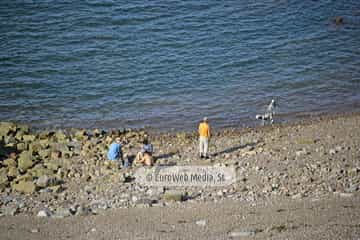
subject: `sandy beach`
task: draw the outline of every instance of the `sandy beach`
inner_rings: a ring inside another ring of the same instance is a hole
[[[19,125],[2,125],[1,196],[0,239],[360,239],[359,185],[360,181],[360,113],[309,118],[297,123],[283,124],[252,128],[216,130],[210,146],[211,158],[207,160],[199,159],[197,136],[195,132],[186,132],[151,134],[157,159],[156,166],[218,166],[233,167],[236,171],[236,182],[228,186],[216,187],[154,187],[141,185],[133,179],[137,167],[117,170],[105,160],[107,146],[114,136],[120,136],[126,143],[123,150],[127,158],[132,158],[140,148],[140,141],[146,131],[120,130],[105,132],[98,130],[61,130],[34,132]],[[46,213],[44,217],[37,216],[41,212]]]

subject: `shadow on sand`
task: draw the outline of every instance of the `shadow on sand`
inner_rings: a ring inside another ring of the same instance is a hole
[[[222,151],[217,152],[211,155],[214,157],[224,154],[226,154],[231,153],[244,148],[249,147],[254,147],[259,143],[251,142],[253,143],[249,143],[243,144],[229,148]]]

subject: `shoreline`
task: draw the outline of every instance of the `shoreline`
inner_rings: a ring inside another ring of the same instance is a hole
[[[91,124],[95,126],[89,127],[83,127],[78,124],[74,124],[73,126],[65,126],[56,124],[54,128],[49,125],[43,126],[37,126],[40,124],[36,124],[30,121],[29,122],[19,121],[6,120],[2,119],[0,122],[10,122],[14,123],[18,125],[26,125],[31,126],[32,129],[36,131],[51,130],[62,130],[66,131],[74,129],[80,129],[89,130],[100,129],[106,131],[116,130],[119,129],[135,131],[146,131],[155,135],[158,135],[166,133],[173,133],[175,134],[180,132],[185,133],[189,133],[193,131],[197,131],[197,127],[201,119],[199,119],[199,122],[194,122],[193,127],[191,128],[185,128],[181,127],[177,128],[169,128],[171,127],[160,128],[148,126],[138,127],[129,127],[123,126],[119,123],[119,127],[100,127],[104,124]],[[302,112],[286,114],[282,113],[275,115],[275,121],[274,125],[280,125],[303,124],[307,122],[319,121],[329,119],[334,119],[334,118],[351,116],[360,114],[360,111],[353,111],[345,110],[347,111],[325,112]],[[253,129],[261,127],[261,121],[255,119],[255,115],[253,118],[244,118],[236,127],[232,124],[225,126],[216,127],[216,122],[210,118],[210,122],[214,127],[217,131],[225,131],[234,130],[249,129],[249,128]],[[112,122],[116,122],[114,119]]]

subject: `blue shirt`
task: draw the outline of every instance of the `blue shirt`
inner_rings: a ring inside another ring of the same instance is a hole
[[[143,146],[142,153],[147,153],[152,154],[153,150],[153,148],[152,144],[144,144]]]
[[[107,156],[109,160],[118,160],[119,156],[120,158],[121,152],[121,145],[118,143],[112,143],[109,148],[109,150]]]

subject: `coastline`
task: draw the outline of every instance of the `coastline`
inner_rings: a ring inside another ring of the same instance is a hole
[[[106,133],[99,130],[57,130],[53,132],[45,131],[17,134],[19,130],[28,131],[25,127],[11,125],[13,130],[7,133],[7,141],[14,141],[11,146],[22,147],[16,158],[2,158],[0,172],[7,175],[0,197],[0,208],[2,219],[12,218],[16,221],[23,222],[27,217],[34,218],[43,210],[55,221],[81,217],[101,218],[115,211],[127,211],[134,214],[146,214],[142,209],[157,209],[165,212],[182,207],[186,209],[198,209],[203,204],[209,204],[209,208],[219,208],[218,204],[229,202],[232,207],[243,205],[248,207],[266,204],[274,201],[279,203],[278,208],[289,201],[303,203],[317,199],[319,205],[326,204],[328,200],[340,198],[355,203],[359,197],[360,177],[359,153],[360,145],[360,112],[310,118],[297,122],[250,128],[232,128],[216,130],[210,144],[211,159],[207,161],[201,160],[197,157],[198,145],[196,132],[154,133],[150,135],[155,150],[156,166],[222,166],[234,168],[237,174],[236,183],[223,187],[155,187],[140,185],[133,178],[136,168],[117,170],[105,160],[106,148],[114,136],[121,136],[125,142],[123,150],[127,157],[133,157],[141,147],[140,142],[146,131],[128,129]],[[20,165],[20,159],[24,151],[31,152],[30,163],[25,156]],[[354,218],[342,224],[351,228]],[[337,202],[335,214],[341,214],[341,207]],[[287,229],[278,233],[297,231],[287,225]],[[145,230],[142,225],[141,230],[159,236],[150,229]],[[228,231],[224,219],[223,231]],[[355,226],[350,234],[360,230]],[[258,236],[270,237],[262,232]],[[358,207],[352,214],[359,214]],[[39,183],[40,178],[47,181]],[[226,216],[220,215],[220,219]]]

